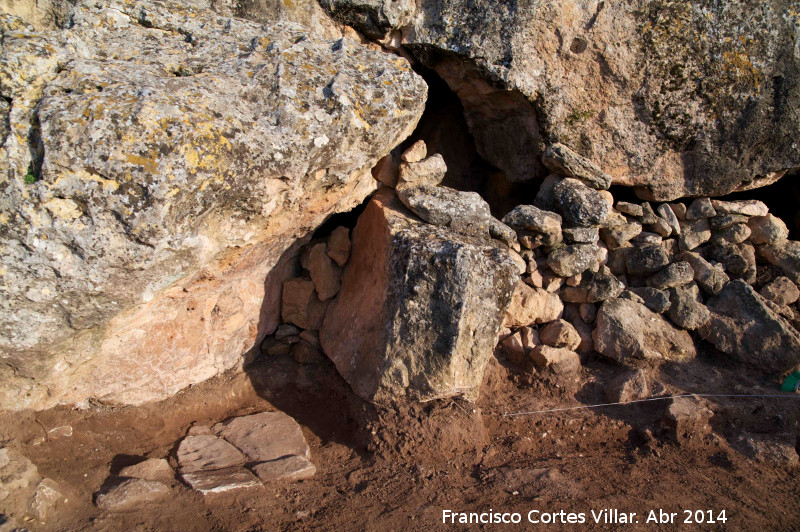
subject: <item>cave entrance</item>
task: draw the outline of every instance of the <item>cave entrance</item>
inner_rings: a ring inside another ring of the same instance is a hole
[[[539,182],[513,182],[508,179],[504,172],[489,163],[479,155],[474,138],[470,131],[465,117],[464,108],[457,94],[451,90],[445,81],[433,70],[418,64],[414,68],[425,80],[428,85],[428,97],[425,110],[415,131],[400,147],[400,153],[419,140],[425,141],[429,155],[440,153],[447,164],[448,171],[442,184],[457,190],[478,192],[490,206],[493,216],[500,219],[517,205],[523,203],[532,203],[539,188]]]
[[[755,189],[731,194],[717,199],[724,200],[759,200],[766,204],[770,213],[784,221],[789,229],[789,240],[800,240],[800,168],[789,172],[782,178],[771,185]]]

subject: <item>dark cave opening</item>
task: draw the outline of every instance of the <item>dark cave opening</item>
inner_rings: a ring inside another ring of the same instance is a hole
[[[538,180],[526,182],[511,182],[502,171],[493,166],[478,154],[475,141],[467,123],[464,108],[458,96],[438,74],[433,70],[418,64],[414,68],[425,80],[428,85],[428,97],[425,110],[415,131],[400,147],[400,153],[419,140],[424,140],[427,146],[428,156],[437,153],[442,155],[447,165],[448,170],[442,185],[463,191],[473,191],[479,193],[490,206],[493,216],[501,218],[516,206],[525,203],[533,203],[540,184]]]
[[[789,229],[789,240],[800,240],[800,169],[795,169],[771,185],[747,191],[733,193],[717,199],[726,200],[759,200],[765,203],[769,209],[770,213],[784,221]]]

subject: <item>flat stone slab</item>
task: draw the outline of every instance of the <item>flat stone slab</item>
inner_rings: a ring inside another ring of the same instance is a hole
[[[187,473],[204,470],[212,470],[245,464],[245,457],[238,449],[226,441],[216,436],[210,435],[189,435],[182,440],[177,451],[177,458],[183,473]]]
[[[293,455],[299,456],[306,459],[310,458],[310,450],[299,425],[294,419],[282,412],[266,412],[257,414],[235,418],[215,425],[213,429],[215,433],[234,445],[247,455],[248,461],[257,462],[266,462]]]
[[[256,478],[254,474],[245,468],[237,466],[222,469],[184,473],[181,475],[184,481],[194,489],[205,495],[227,492],[233,490],[251,488],[261,486],[261,482]]]
[[[162,499],[169,495],[171,491],[169,487],[161,482],[142,479],[129,479],[97,495],[94,503],[100,508],[111,511],[127,511],[143,509],[149,504]]]
[[[305,480],[313,477],[316,472],[316,467],[308,460],[299,456],[292,456],[259,464],[252,466],[252,469],[262,482],[266,483],[278,481],[294,481]]]

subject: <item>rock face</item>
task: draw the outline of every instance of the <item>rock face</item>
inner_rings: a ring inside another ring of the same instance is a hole
[[[560,143],[597,164],[617,184],[631,185],[656,200],[691,195],[718,195],[763,185],[800,163],[800,155],[792,146],[797,133],[796,115],[800,102],[800,55],[783,52],[793,49],[798,27],[797,19],[783,15],[794,5],[788,0],[766,3],[749,0],[715,3],[699,0],[675,3],[658,0],[636,0],[628,2],[532,2],[449,0],[414,3],[385,0],[326,0],[323,4],[333,16],[370,34],[402,28],[403,44],[427,66],[435,69],[459,96],[480,154],[515,181],[545,176],[540,159],[547,144]]]
[[[112,1],[74,6],[69,29],[38,33],[15,17],[3,17],[0,28],[3,35],[0,88],[4,100],[0,187],[0,325],[4,332],[0,341],[0,403],[9,408],[43,408],[59,402],[81,402],[93,396],[107,402],[136,403],[161,398],[242,363],[244,354],[276,325],[279,291],[267,277],[289,246],[335,212],[351,209],[376,188],[369,168],[412,132],[423,110],[427,87],[401,58],[373,51],[345,39],[325,40],[334,24],[312,24],[321,34],[274,17],[268,25],[217,15],[202,0],[175,9],[163,3]]]
[[[790,323],[771,309],[764,298],[756,293],[754,289],[741,280],[734,280],[727,284],[720,294],[710,299],[707,304],[712,316],[707,324],[699,331],[704,338],[715,345],[718,349],[755,368],[776,372],[789,371],[800,362],[800,333],[792,327]]]
[[[493,246],[491,241],[468,237],[438,226],[427,225],[413,219],[389,190],[383,190],[373,198],[360,218],[353,234],[351,257],[344,271],[341,291],[329,307],[320,335],[323,348],[356,394],[370,401],[382,403],[405,397],[421,401],[458,394],[470,399],[476,399],[485,365],[492,353],[504,313],[509,304],[518,276],[515,264],[506,252]]]

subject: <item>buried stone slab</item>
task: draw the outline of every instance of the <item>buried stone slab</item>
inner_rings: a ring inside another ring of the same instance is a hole
[[[251,467],[251,468],[261,481],[265,483],[277,481],[296,481],[309,479],[316,474],[316,468],[312,462],[301,456],[288,456],[279,459],[257,464]]]
[[[706,306],[711,313],[709,321],[698,330],[702,337],[713,344],[721,351],[754,368],[774,372],[782,372],[792,370],[800,361],[800,333],[786,320],[770,308],[767,301],[750,286],[741,280],[735,280],[728,283],[718,295],[709,299]]]
[[[194,489],[205,495],[227,492],[233,490],[252,488],[261,486],[261,483],[252,472],[245,468],[240,466],[234,466],[221,469],[197,471],[190,473],[183,473],[181,478]]]
[[[212,429],[215,433],[234,445],[245,454],[249,462],[264,462],[294,455],[307,459],[311,456],[309,448],[299,425],[294,419],[282,412],[265,412],[257,414],[239,417],[215,425]]]
[[[161,482],[157,481],[134,478],[125,481],[97,494],[95,502],[98,507],[109,511],[119,512],[139,510],[170,495],[171,491],[169,487]]]
[[[457,395],[473,400],[477,398],[485,366],[492,354],[503,318],[518,279],[517,267],[506,250],[495,247],[488,241],[459,234],[446,228],[422,223],[410,215],[388,189],[377,192],[361,216],[354,231],[351,257],[344,271],[341,291],[328,309],[319,337],[324,350],[357,395],[369,401],[384,404],[406,399],[423,401]]]

